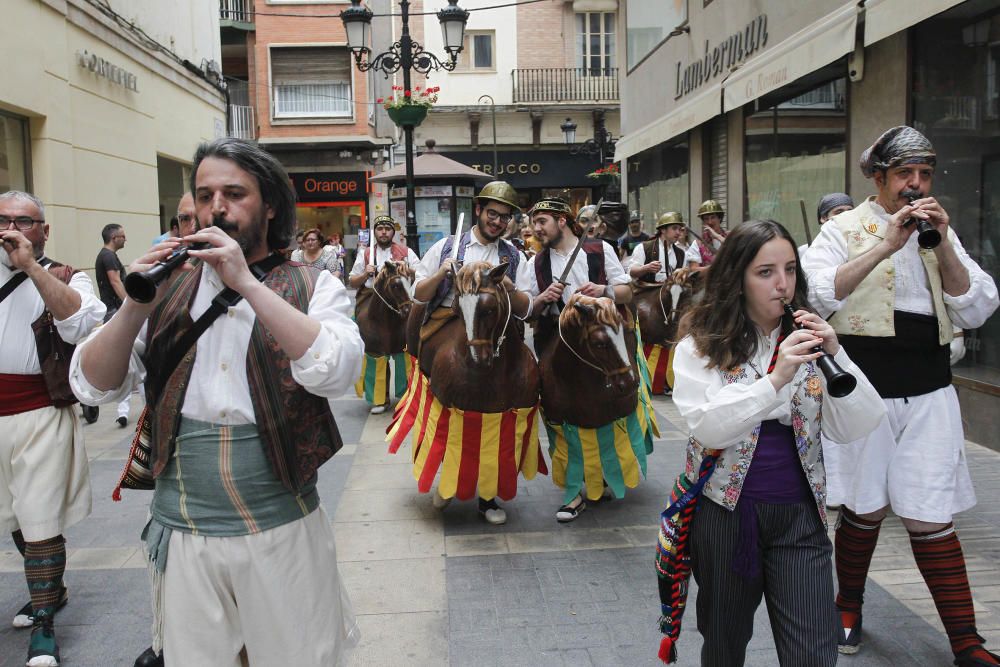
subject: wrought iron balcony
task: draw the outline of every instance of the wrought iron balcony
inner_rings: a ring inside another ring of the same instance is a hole
[[[605,68],[520,68],[512,71],[513,103],[603,102],[619,101],[618,68],[607,67]]]
[[[254,21],[254,4],[253,0],[219,0],[220,12],[220,19],[225,22],[252,24]]]

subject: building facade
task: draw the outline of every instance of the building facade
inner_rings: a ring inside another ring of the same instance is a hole
[[[0,80],[0,191],[16,189],[32,191],[46,203],[46,219],[52,228],[47,253],[78,268],[91,268],[102,242],[100,232],[107,223],[123,224],[130,241],[120,254],[127,262],[141,254],[169,221],[185,188],[193,153],[200,142],[225,134],[226,120],[224,95],[217,83],[220,57],[217,10],[203,2],[152,3],[122,0],[107,3],[94,0],[7,0],[0,11],[0,37],[5,55]]]
[[[907,123],[926,133],[939,152],[933,193],[950,213],[953,227],[971,256],[996,279],[1000,266],[997,254],[1000,241],[1000,83],[1000,3],[996,0],[923,0],[914,4],[896,0],[801,0],[793,4],[778,0],[625,0],[626,38],[618,50],[625,65],[622,79],[623,137],[616,148],[630,207],[640,210],[648,222],[669,209],[691,217],[702,199],[717,198],[726,209],[730,226],[749,218],[774,218],[786,225],[801,244],[817,234],[816,203],[827,192],[846,191],[858,201],[874,192],[856,165],[861,152],[888,127]],[[1000,313],[978,330],[967,333],[967,356],[953,369],[970,440],[994,444],[1000,394]]]
[[[348,249],[356,248],[359,231],[376,212],[372,210],[379,199],[367,179],[389,161],[389,149],[395,142],[395,127],[377,112],[376,93],[391,84],[382,77],[357,70],[339,14],[347,3],[306,0],[220,0],[223,69],[230,92],[231,117],[240,119],[233,129],[235,135],[255,141],[278,158],[290,173],[298,195],[299,230],[318,228],[325,236],[340,235]],[[391,36],[392,26],[387,16],[375,19],[376,48]],[[387,0],[370,3],[377,13],[386,14]]]
[[[619,135],[618,57],[619,27],[618,0],[592,0],[558,1],[497,7],[491,0],[462,0],[461,7],[470,11],[463,50],[454,71],[433,72],[419,84],[440,88],[438,103],[415,133],[415,144],[422,147],[427,139],[436,141],[436,150],[445,156],[513,184],[526,207],[543,196],[561,195],[577,208],[599,198],[616,186],[587,176],[611,161],[612,144],[584,149],[583,141],[598,134],[608,140]],[[427,50],[442,57],[445,53],[435,12],[448,4],[443,0],[417,0],[410,12],[427,12],[411,27],[414,36]],[[567,120],[576,125],[576,140],[572,153],[561,127]]]

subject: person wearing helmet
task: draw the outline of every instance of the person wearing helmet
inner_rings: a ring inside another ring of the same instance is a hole
[[[640,211],[632,211],[629,218],[628,231],[618,239],[618,250],[619,258],[625,263],[627,259],[631,256],[637,246],[642,243],[649,240],[651,236],[645,233],[642,229],[642,221]]]
[[[650,282],[663,283],[668,276],[678,269],[684,268],[684,252],[675,244],[685,226],[682,216],[675,212],[667,212],[660,217],[656,226],[657,236],[635,247],[631,260],[629,272],[632,278]]]
[[[506,274],[502,282],[509,293],[513,316],[522,320],[530,313],[531,300],[528,295],[515,289],[515,284],[528,268],[521,253],[511,242],[504,239],[508,224],[519,210],[516,190],[506,182],[494,181],[485,185],[475,199],[474,221],[470,228],[464,231],[459,241],[456,259],[451,259],[455,240],[451,235],[433,244],[416,267],[414,302],[425,305],[421,341],[430,337],[452,318],[458,316],[452,306],[455,300],[454,277],[462,263],[484,261],[496,266],[506,261]],[[481,516],[490,524],[500,525],[506,522],[506,513],[493,498],[485,499],[480,496],[478,509]],[[443,497],[440,486],[434,492],[433,503],[436,508],[442,509],[451,501],[451,497]],[[494,456],[503,455],[506,445],[503,441],[494,450]],[[421,432],[424,423],[414,423],[409,428]],[[417,422],[425,421],[428,415],[418,415]],[[389,428],[395,428],[396,420]],[[427,371],[420,369],[425,376]]]
[[[721,226],[726,212],[717,201],[709,199],[703,202],[698,209],[697,215],[702,221],[701,240],[695,239],[690,245],[686,253],[685,260],[688,268],[695,269],[705,268],[710,265],[726,237],[727,233]]]

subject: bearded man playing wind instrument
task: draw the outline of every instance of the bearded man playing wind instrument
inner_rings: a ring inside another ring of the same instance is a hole
[[[810,301],[833,326],[840,341],[883,398],[888,414],[867,439],[841,445],[837,459],[844,497],[835,540],[840,620],[839,651],[848,654],[857,652],[861,641],[863,589],[883,518],[890,506],[906,527],[916,562],[932,595],[960,667],[978,667],[1000,664],[998,657],[986,651],[976,629],[972,598],[961,547],[951,516],[976,504],[965,455],[963,430],[957,395],[951,384],[950,359],[954,325],[968,329],[980,327],[1000,304],[995,283],[968,255],[950,225],[950,215],[931,194],[937,155],[927,138],[911,127],[899,126],[886,131],[861,155],[860,166],[865,176],[873,179],[878,194],[825,223],[801,262],[809,277]],[[930,238],[935,230],[940,240],[935,247]],[[922,225],[930,236],[913,232]]]

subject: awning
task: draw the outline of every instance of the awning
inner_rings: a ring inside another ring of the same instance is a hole
[[[702,124],[706,121],[721,113],[721,83],[716,83],[659,119],[623,137],[616,143],[614,160],[619,161],[664,142]]]
[[[865,5],[865,24],[864,45],[867,46],[894,34],[959,4],[963,0],[866,0]]]
[[[749,60],[731,74],[723,83],[724,92],[723,99],[726,113],[829,64],[844,55],[854,50],[857,18],[857,8],[853,3],[845,5],[789,37],[776,46]],[[886,4],[897,4],[895,0],[886,0]],[[902,6],[904,2],[899,0],[898,4]]]

